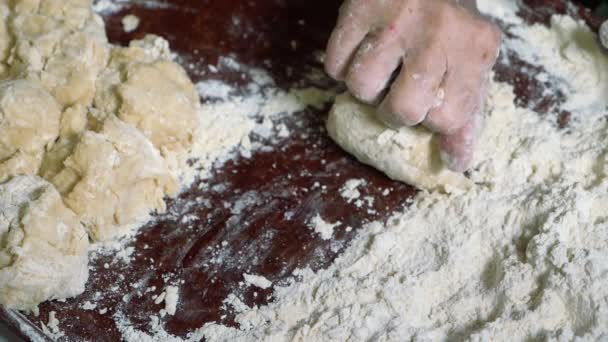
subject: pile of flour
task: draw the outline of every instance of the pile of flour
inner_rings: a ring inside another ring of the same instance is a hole
[[[509,84],[492,82],[487,106],[488,122],[471,178],[477,185],[469,192],[458,194],[421,193],[407,210],[396,214],[385,224],[378,222],[367,225],[341,257],[328,269],[315,272],[308,269],[296,271],[292,285],[275,288],[273,303],[260,307],[238,308],[238,329],[210,323],[189,336],[192,341],[204,336],[213,341],[304,340],[484,340],[517,340],[540,339],[569,341],[577,337],[587,340],[608,339],[608,211],[608,129],[606,121],[608,94],[608,57],[602,54],[595,35],[582,23],[565,16],[553,16],[550,27],[525,25],[516,15],[517,3],[509,0],[479,0],[480,9],[512,25],[514,36],[506,38],[503,56],[509,50],[516,51],[527,63],[544,65],[551,82],[567,95],[564,107],[573,113],[567,129],[558,129],[553,115],[542,117],[529,109],[516,107],[513,89]]]

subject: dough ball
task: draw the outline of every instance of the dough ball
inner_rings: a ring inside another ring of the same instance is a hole
[[[87,251],[89,243],[87,234],[74,213],[65,207],[59,194],[49,183],[35,176],[18,176],[0,185],[0,304],[11,309],[32,310],[41,302],[52,299],[61,299],[75,296],[83,292],[88,275],[88,264]]]
[[[199,99],[193,84],[181,67],[168,59],[170,55],[166,41],[154,36],[147,36],[144,40],[136,41],[126,48],[116,48],[112,50],[109,68],[100,76],[94,105],[104,113],[114,113],[121,119],[138,128],[161,152],[168,159],[174,155],[183,155],[191,148],[194,136],[198,130],[200,125],[198,114]]]
[[[63,163],[65,168],[50,180],[64,196],[64,201],[81,219],[90,233],[92,240],[103,241],[126,234],[135,226],[147,221],[152,210],[163,212],[166,208],[163,198],[167,195],[173,195],[177,190],[176,180],[172,176],[164,159],[144,135],[136,129],[113,116],[109,116],[104,123],[102,130],[98,133],[87,131],[75,147],[73,152]]]
[[[37,174],[45,148],[56,140],[59,133],[61,113],[58,105],[54,98],[42,87],[37,82],[30,80],[5,81],[0,83],[0,182],[10,176],[18,174]]]
[[[332,139],[361,162],[371,166],[383,172],[391,178],[427,190],[450,190],[450,188],[467,189],[473,184],[464,175],[450,171],[443,164],[440,159],[438,147],[433,135],[423,127],[407,127],[396,130],[385,127],[376,117],[375,108],[360,103],[348,95],[344,94],[338,97],[335,104],[330,113],[327,123],[328,132]]]

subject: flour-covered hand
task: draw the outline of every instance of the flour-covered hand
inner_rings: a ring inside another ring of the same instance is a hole
[[[440,135],[443,161],[453,170],[464,171],[469,167],[475,142],[481,123],[481,108],[485,93],[484,88],[489,72],[494,64],[499,50],[501,33],[497,27],[479,15],[473,0],[348,0],[342,6],[337,25],[328,44],[326,63],[326,71],[337,80],[345,81],[351,93],[361,101],[379,105],[380,119],[391,127],[411,126],[421,124]]]

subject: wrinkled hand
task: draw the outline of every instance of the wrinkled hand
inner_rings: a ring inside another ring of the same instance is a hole
[[[500,30],[477,13],[474,0],[346,0],[342,7],[337,25],[329,41],[325,66],[329,75],[338,80],[345,81],[351,93],[361,101],[379,105],[380,119],[391,127],[411,126],[421,124],[440,135],[441,157],[448,167],[456,171],[465,171],[471,163],[474,145],[483,120],[481,113],[487,77],[497,57],[501,38]]]

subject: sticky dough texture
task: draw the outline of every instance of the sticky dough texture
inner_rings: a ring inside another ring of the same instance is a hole
[[[0,202],[0,218],[11,218],[0,226],[2,254],[0,272],[4,275],[0,281],[0,304],[7,307],[28,310],[48,299],[70,297],[82,292],[86,278],[86,246],[88,240],[103,241],[122,236],[148,221],[151,211],[165,211],[164,197],[175,195],[179,188],[180,174],[199,128],[199,100],[194,87],[183,69],[173,61],[167,41],[151,35],[124,48],[108,44],[102,19],[92,11],[90,0],[0,0],[0,191],[7,199]],[[52,226],[38,227],[32,218],[37,215],[65,230],[60,237],[51,236]],[[28,233],[29,240],[5,240],[12,226]],[[23,197],[10,198],[17,186],[23,187]],[[38,246],[35,252],[20,253],[26,244]],[[16,216],[12,211],[17,205],[25,209],[25,216]],[[86,237],[77,241],[72,236]]]
[[[374,108],[359,102],[346,93],[337,98],[335,104],[330,113],[327,123],[328,133],[342,148],[354,156],[360,161],[381,171],[391,178],[427,190],[445,190],[449,191],[455,189],[465,190],[471,187],[472,183],[465,177],[446,168],[440,160],[438,146],[432,134],[422,127],[406,127],[396,130],[388,128],[378,120]]]

